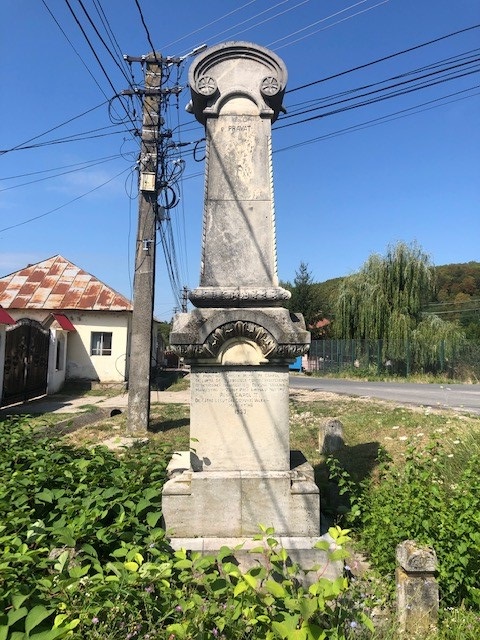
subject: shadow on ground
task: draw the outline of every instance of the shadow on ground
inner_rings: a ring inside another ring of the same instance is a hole
[[[341,468],[345,470],[353,481],[357,484],[372,477],[379,464],[379,458],[382,448],[380,442],[369,442],[351,446],[344,446],[332,455],[338,462]],[[334,517],[342,514],[349,509],[350,503],[348,494],[342,494],[338,480],[330,477],[330,473],[325,461],[315,466],[315,479],[320,491],[322,512]]]
[[[190,418],[172,419],[167,419],[163,418],[155,419],[154,417],[151,421],[147,430],[152,433],[163,433],[168,431],[190,425]]]
[[[152,391],[163,391],[169,388],[176,383],[184,378],[188,373],[187,371],[180,371],[176,370],[174,371],[160,371],[156,373],[152,381],[151,388]]]

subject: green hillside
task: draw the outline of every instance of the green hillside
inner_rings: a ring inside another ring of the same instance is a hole
[[[436,277],[437,282],[435,295],[424,310],[435,313],[443,319],[458,322],[463,328],[470,339],[480,340],[480,262],[472,262],[457,264],[449,264],[435,267]],[[332,319],[334,304],[342,278],[336,278],[314,284],[316,297],[320,302],[323,315]]]

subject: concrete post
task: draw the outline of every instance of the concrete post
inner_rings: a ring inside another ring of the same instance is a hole
[[[418,545],[415,541],[407,540],[397,545],[396,556],[398,566],[396,570],[397,602],[397,610],[400,633],[407,634],[411,637],[424,638],[436,627],[438,617],[439,599],[438,584],[435,577],[435,573],[437,569],[437,559],[434,549]]]

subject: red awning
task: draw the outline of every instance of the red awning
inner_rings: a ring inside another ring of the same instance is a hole
[[[72,323],[64,314],[60,314],[52,313],[52,315],[56,322],[60,325],[61,329],[68,331],[77,331]]]
[[[0,307],[0,324],[6,324],[10,325],[15,324],[15,320],[8,314],[6,310]]]

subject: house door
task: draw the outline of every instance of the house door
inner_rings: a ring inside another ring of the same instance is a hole
[[[47,387],[48,359],[50,340],[50,332],[42,327],[38,322],[30,319],[21,319],[14,325],[6,329],[5,340],[5,360],[2,401],[2,405],[6,405],[27,400],[46,393]]]

